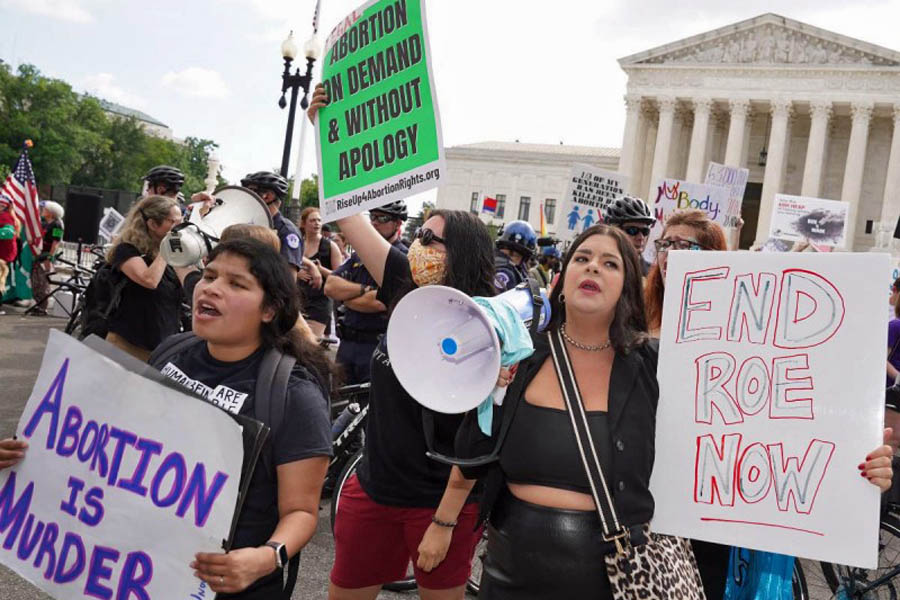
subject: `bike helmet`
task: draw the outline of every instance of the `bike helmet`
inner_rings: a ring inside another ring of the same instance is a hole
[[[289,185],[286,179],[280,175],[276,173],[265,171],[262,171],[249,174],[241,180],[242,187],[255,186],[264,189],[273,191],[279,200],[283,198],[287,193]]]
[[[158,165],[149,170],[143,178],[151,185],[155,185],[160,183],[173,186],[180,186],[184,184],[185,177],[182,171],[175,167],[164,165]]]
[[[501,231],[495,245],[499,248],[507,248],[522,254],[525,259],[530,258],[535,251],[537,246],[537,236],[534,229],[527,221],[517,220],[506,224]]]
[[[371,209],[371,212],[376,212],[391,215],[403,221],[405,221],[408,217],[407,207],[405,201],[400,200],[375,208]]]
[[[607,206],[604,213],[604,219],[605,223],[615,225],[627,222],[637,222],[644,223],[651,225],[655,223],[656,219],[648,205],[641,199],[636,197],[626,195],[618,198]]]

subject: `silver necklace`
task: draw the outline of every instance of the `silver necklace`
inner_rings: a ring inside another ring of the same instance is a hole
[[[591,352],[596,352],[604,350],[611,346],[611,340],[608,340],[604,343],[600,345],[588,345],[578,342],[570,337],[567,333],[565,323],[563,323],[560,328],[561,334],[566,341],[575,347],[579,349]]]

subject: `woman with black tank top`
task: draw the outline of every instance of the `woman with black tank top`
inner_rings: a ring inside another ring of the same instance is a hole
[[[331,321],[332,311],[332,301],[323,293],[324,281],[332,271],[338,268],[342,262],[340,250],[336,244],[323,236],[321,231],[322,221],[318,208],[308,207],[302,211],[300,227],[304,237],[304,256],[312,261],[318,268],[322,276],[323,285],[317,288],[311,284],[311,277],[305,269],[301,270],[298,276],[300,288],[303,299],[303,313],[313,333],[320,338],[324,335]]]

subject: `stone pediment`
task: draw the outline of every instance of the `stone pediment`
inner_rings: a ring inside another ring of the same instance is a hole
[[[768,14],[621,59],[622,67],[641,65],[785,65],[808,66],[861,66],[894,67],[900,66],[900,53],[772,14]]]

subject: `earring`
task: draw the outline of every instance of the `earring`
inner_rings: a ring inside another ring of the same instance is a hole
[[[561,293],[559,296],[559,302],[561,303],[565,303],[565,297],[564,293]]]

